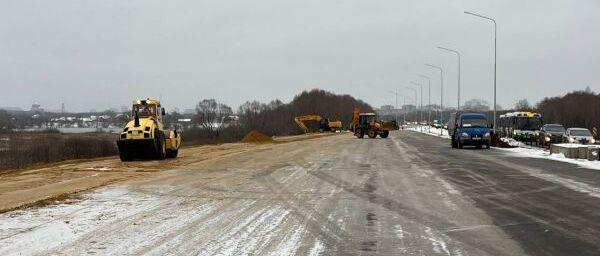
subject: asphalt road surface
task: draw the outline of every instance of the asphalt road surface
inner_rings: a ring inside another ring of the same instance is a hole
[[[21,254],[136,254],[159,255],[169,254],[220,255],[330,255],[598,255],[600,251],[600,172],[550,160],[514,157],[501,150],[451,149],[449,140],[412,132],[393,132],[388,139],[357,139],[348,134],[344,134],[308,140],[264,145],[252,150],[211,161],[182,165],[139,179],[112,184],[57,204],[7,212],[0,215],[0,255]]]

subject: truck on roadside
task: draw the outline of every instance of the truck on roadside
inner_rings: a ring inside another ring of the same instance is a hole
[[[448,125],[448,130],[451,141],[452,148],[463,148],[463,146],[474,146],[481,149],[484,145],[489,150],[491,142],[490,129],[488,124],[486,115],[482,113],[466,112],[458,112],[456,113],[451,113]]]

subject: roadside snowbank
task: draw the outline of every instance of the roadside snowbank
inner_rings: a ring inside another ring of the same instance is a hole
[[[551,160],[569,163],[577,165],[583,168],[587,168],[596,170],[600,170],[600,161],[592,161],[585,159],[573,159],[567,158],[562,154],[550,154],[550,152],[546,150],[535,148],[528,148],[519,147],[515,148],[496,148],[510,153],[509,154],[513,156],[520,157],[538,158]]]
[[[443,138],[450,139],[450,137],[448,134],[448,130],[444,129],[427,126],[412,126],[405,129],[408,130],[422,133],[426,134]]]
[[[592,161],[584,159],[573,159],[567,158],[562,154],[552,154],[548,151],[540,148],[536,148],[515,140],[506,138],[500,138],[505,142],[517,148],[493,148],[508,152],[511,156],[520,157],[525,157],[545,159],[569,163],[577,165],[580,167],[589,169],[600,170],[600,161]],[[445,129],[441,129],[441,136],[440,133],[440,129],[438,128],[423,126],[421,127],[417,126],[415,127],[408,127],[407,130],[418,132],[430,135],[449,139],[448,131]],[[574,147],[581,146],[576,144],[560,144],[562,145]]]

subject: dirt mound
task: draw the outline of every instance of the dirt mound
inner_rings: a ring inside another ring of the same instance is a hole
[[[255,130],[253,130],[244,136],[244,137],[241,141],[241,142],[250,143],[271,142],[275,141],[270,137],[266,135]]]

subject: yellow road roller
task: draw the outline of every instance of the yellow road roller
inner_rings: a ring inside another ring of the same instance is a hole
[[[120,159],[123,161],[131,161],[137,159],[158,159],[173,158],[177,157],[179,148],[181,144],[181,133],[175,128],[169,130],[164,128],[163,119],[165,115],[165,110],[157,99],[146,99],[134,100],[132,106],[131,117],[123,130],[120,134],[117,143]]]

